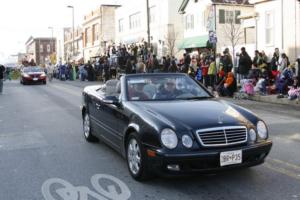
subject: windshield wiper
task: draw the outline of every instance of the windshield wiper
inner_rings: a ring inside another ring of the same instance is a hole
[[[212,98],[213,97],[207,96],[196,96],[198,97],[193,97],[181,98],[184,100],[200,100]]]

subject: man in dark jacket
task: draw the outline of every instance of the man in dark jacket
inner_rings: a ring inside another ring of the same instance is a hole
[[[154,73],[160,72],[160,67],[159,62],[156,56],[157,55],[153,55],[153,69]]]
[[[221,60],[221,61],[223,65],[223,70],[225,74],[225,76],[230,72],[231,72],[233,66],[232,59],[228,51],[227,50],[223,52],[223,56]]]
[[[239,66],[238,71],[239,75],[240,73],[241,79],[245,79],[248,75],[249,74],[249,70],[251,69],[252,62],[250,57],[246,51],[247,50],[243,47],[242,46],[239,60]]]
[[[2,65],[0,65],[0,94],[2,94],[3,90],[3,83],[4,77],[5,67]]]

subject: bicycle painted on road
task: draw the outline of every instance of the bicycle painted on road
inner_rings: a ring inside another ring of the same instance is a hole
[[[91,177],[91,183],[95,191],[90,190],[88,187],[82,186],[74,186],[67,181],[59,178],[52,178],[45,181],[42,186],[42,193],[45,200],[56,200],[60,199],[67,200],[88,200],[90,196],[98,200],[126,200],[130,198],[131,192],[125,183],[113,176],[105,174],[97,174]],[[109,181],[113,183],[108,185],[104,189],[102,185],[101,187],[100,181]],[[57,186],[61,186],[58,189]]]

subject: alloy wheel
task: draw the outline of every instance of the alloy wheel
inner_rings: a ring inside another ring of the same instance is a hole
[[[140,148],[136,140],[137,139],[131,138],[128,144],[127,151],[127,158],[130,170],[134,175],[136,175],[140,172],[141,164],[141,153]]]

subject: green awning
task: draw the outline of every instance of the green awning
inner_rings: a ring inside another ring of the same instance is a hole
[[[199,36],[187,38],[184,39],[179,43],[178,48],[181,49],[198,48],[205,47],[207,46],[207,42],[209,38],[208,39],[208,35],[202,35],[204,36]]]

